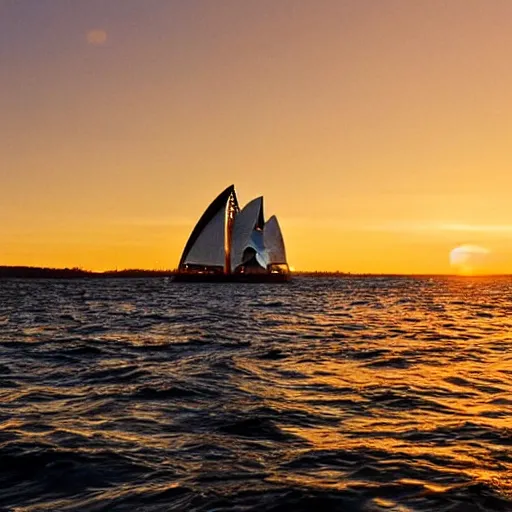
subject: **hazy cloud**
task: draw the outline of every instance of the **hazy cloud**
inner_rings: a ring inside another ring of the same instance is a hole
[[[124,217],[109,219],[107,223],[114,226],[151,227],[177,227],[186,226],[192,228],[198,220],[186,217],[177,216],[145,217],[141,216],[139,217]]]
[[[505,224],[499,225],[483,225],[461,224],[446,224],[440,226],[442,230],[455,231],[480,232],[485,233],[485,232],[502,233],[512,233],[512,225]]]
[[[397,232],[416,232],[420,231],[435,232],[461,232],[484,233],[512,233],[512,225],[508,224],[473,224],[451,223],[403,221],[405,222],[394,222],[366,225],[364,229],[372,231]]]

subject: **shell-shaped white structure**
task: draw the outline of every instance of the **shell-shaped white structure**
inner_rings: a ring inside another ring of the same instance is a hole
[[[266,259],[264,255],[265,251],[263,236],[264,219],[263,214],[263,197],[258,197],[249,202],[238,214],[235,218],[233,228],[231,255],[231,267],[234,272],[241,266],[247,265],[251,252],[247,249],[252,249],[257,260],[261,267],[266,268]]]
[[[275,265],[287,265],[286,253],[283,236],[276,216],[274,215],[264,224],[263,235],[266,248],[268,252],[269,263]]]
[[[249,202],[241,211],[233,184],[222,192],[209,206],[197,223],[188,240],[179,263],[179,272],[212,272],[228,274],[237,273],[267,273],[276,272],[277,265],[279,272],[289,272],[283,238],[277,218],[273,215],[265,224],[263,209],[263,197],[258,197]]]

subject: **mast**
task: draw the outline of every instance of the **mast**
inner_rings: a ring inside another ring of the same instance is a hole
[[[225,255],[224,274],[231,274],[231,259],[232,237],[234,219],[239,210],[238,203],[235,197],[234,193],[230,195],[226,208],[225,237]]]

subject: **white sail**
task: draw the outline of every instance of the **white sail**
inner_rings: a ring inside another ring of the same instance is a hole
[[[226,210],[225,206],[215,214],[201,232],[188,252],[184,259],[183,263],[187,265],[216,266],[223,267],[225,262],[225,232]]]
[[[239,208],[234,185],[231,185],[219,194],[206,209],[198,221],[189,237],[182,254],[179,265],[179,270],[188,270],[189,266],[196,265],[202,267],[220,267],[227,271],[226,266],[227,260],[226,247],[229,243],[228,237],[230,233],[231,220]]]
[[[268,254],[269,263],[274,265],[287,264],[284,242],[280,227],[276,216],[272,216],[265,224],[263,230],[263,234],[264,244]]]
[[[231,269],[234,270],[239,266],[244,263],[243,259],[246,248],[252,248],[256,253],[256,258],[260,264],[265,261],[263,239],[262,235],[263,221],[263,197],[258,197],[249,202],[235,217],[233,228],[231,254]]]

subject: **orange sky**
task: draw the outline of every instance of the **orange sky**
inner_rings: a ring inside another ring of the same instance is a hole
[[[0,3],[0,265],[80,266],[86,268],[175,268],[190,231],[206,206],[225,187],[234,182],[242,205],[260,193],[265,196],[266,215],[277,214],[284,234],[290,264],[297,269],[340,270],[353,272],[450,273],[449,251],[460,244],[473,244],[490,250],[481,271],[512,272],[511,142],[512,138],[512,2],[508,0],[345,0],[247,0],[243,1],[91,0],[85,2],[20,0]]]

